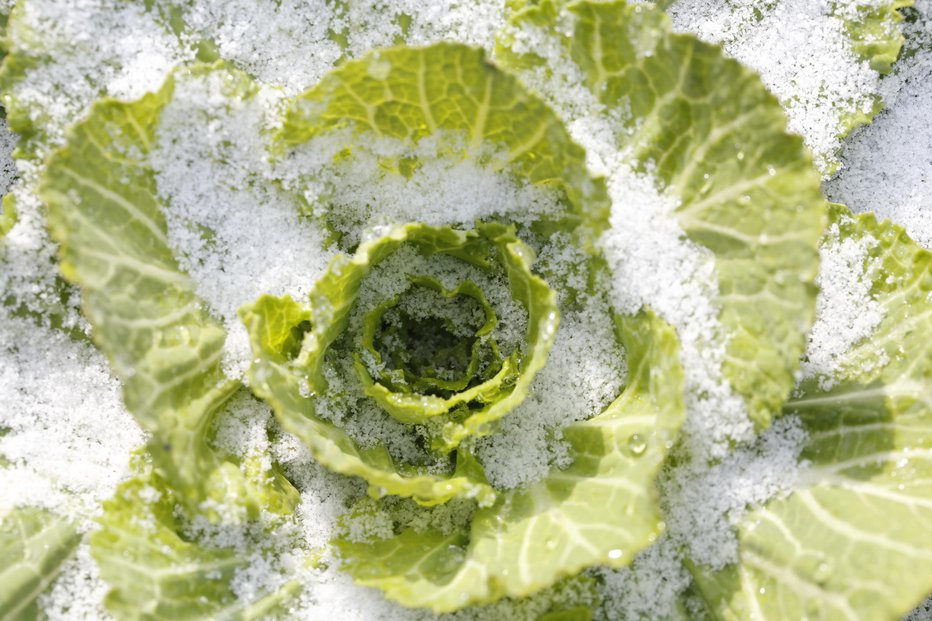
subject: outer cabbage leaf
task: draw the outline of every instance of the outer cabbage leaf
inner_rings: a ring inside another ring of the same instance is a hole
[[[860,60],[869,64],[871,68],[882,75],[890,73],[893,63],[898,57],[905,41],[898,23],[904,18],[899,9],[913,6],[914,0],[886,0],[882,2],[874,2],[859,4],[849,8],[850,2],[840,1],[834,2],[835,10],[844,17],[846,9],[856,13],[856,17],[844,20],[852,49]],[[867,113],[860,110],[853,111],[841,118],[838,137],[843,138],[859,126],[867,124],[883,109],[884,103],[878,94],[871,110]],[[833,156],[833,163],[827,173],[831,173],[838,169],[838,165]]]
[[[315,285],[307,306],[286,298],[266,296],[241,310],[256,357],[250,371],[252,389],[273,407],[283,427],[301,438],[318,461],[335,471],[365,478],[375,496],[387,493],[409,496],[430,505],[458,496],[478,497],[481,504],[491,503],[495,495],[464,450],[457,452],[460,463],[452,479],[418,472],[408,474],[390,458],[383,446],[361,448],[339,427],[316,414],[313,397],[327,390],[322,368],[329,347],[347,327],[348,319],[363,279],[377,263],[406,242],[416,243],[423,252],[449,254],[481,267],[493,260],[489,247],[494,247],[511,284],[512,294],[528,311],[527,347],[512,376],[500,374],[478,386],[491,395],[480,410],[470,413],[464,420],[452,419],[444,421],[440,448],[446,452],[455,449],[467,437],[485,435],[493,431],[496,422],[525,398],[534,375],[545,363],[558,322],[554,291],[530,271],[530,250],[502,225],[483,225],[476,231],[467,232],[416,224],[393,227],[377,239],[364,241],[352,256],[338,255]],[[374,382],[360,362],[356,364],[369,394],[399,421],[412,424],[443,416],[456,404],[475,400],[473,388],[446,399],[431,395],[395,393]],[[306,335],[300,334],[302,325],[310,325]],[[302,378],[307,382],[307,389],[302,388]],[[502,367],[508,370],[509,358]]]
[[[605,107],[617,149],[642,171],[653,175],[660,189],[681,201],[674,215],[688,238],[714,252],[719,291],[720,320],[728,336],[724,373],[734,390],[744,398],[753,421],[765,427],[794,385],[793,373],[805,344],[805,331],[814,318],[818,242],[823,226],[823,201],[811,159],[798,136],[787,135],[784,111],[752,71],[725,57],[719,48],[671,31],[667,17],[654,7],[617,2],[564,2],[545,0],[512,16],[512,28],[530,27],[557,33],[565,58],[560,62],[581,69],[585,87]],[[542,54],[515,52],[513,30],[504,34],[497,49],[498,61],[520,73],[551,72]]]
[[[0,521],[0,617],[12,621],[35,619],[38,615],[37,598],[56,578],[64,562],[70,557],[80,540],[80,535],[69,521],[46,510],[37,508],[20,508],[12,511]]]
[[[293,581],[254,602],[244,604],[229,587],[235,572],[246,567],[249,562],[233,549],[202,547],[185,538],[176,510],[176,497],[167,483],[140,461],[136,465],[137,475],[119,486],[113,498],[105,503],[101,530],[91,535],[92,550],[103,577],[113,588],[106,597],[106,607],[120,619],[172,620],[179,619],[266,619],[296,593],[300,585]]]
[[[40,25],[49,19],[50,7],[26,0],[17,0],[3,22],[3,51],[7,53],[0,73],[0,99],[6,112],[10,128],[22,137],[16,157],[30,159],[44,156],[50,147],[61,140],[64,129],[80,118],[94,99],[107,94],[108,80],[113,79],[114,59],[107,59],[94,66],[88,60],[100,60],[87,40],[69,40],[59,31],[46,32]],[[151,24],[168,34],[171,29],[152,13]],[[49,81],[48,89],[55,92],[38,94],[32,89],[43,80]],[[73,89],[68,89],[60,82],[69,79],[77,83]]]
[[[167,242],[166,224],[157,200],[154,176],[148,158],[162,106],[172,97],[173,79],[160,90],[132,103],[103,100],[95,104],[88,118],[70,130],[68,143],[50,158],[42,182],[42,195],[48,206],[51,232],[61,246],[61,270],[67,279],[81,287],[84,312],[93,327],[93,340],[106,355],[123,385],[123,397],[130,412],[152,436],[147,448],[154,461],[155,479],[189,515],[205,514],[215,520],[215,504],[238,505],[247,517],[255,517],[260,510],[290,514],[297,502],[297,491],[274,467],[270,474],[221,453],[208,443],[214,418],[243,386],[225,377],[219,364],[226,333],[194,293],[194,285],[180,270]],[[151,573],[157,581],[171,570],[157,567],[170,561],[152,554],[145,536],[129,536],[121,530],[134,510],[131,484],[106,505],[102,532],[94,538],[96,552],[107,558],[106,543],[119,537],[119,552],[108,557],[118,567],[124,555],[133,556],[139,574]],[[130,616],[133,605],[149,606],[145,597],[158,598],[161,585],[157,584],[134,599],[124,593],[107,600],[117,614]],[[200,67],[189,70],[195,72],[225,71],[232,96],[252,96],[251,82],[239,73],[226,73],[225,67]],[[173,559],[199,559],[213,554],[186,543]],[[166,517],[161,527],[164,537],[180,540]],[[118,570],[104,572],[118,588],[126,577]]]
[[[462,157],[482,156],[483,146],[504,150],[483,163],[497,170],[506,168],[515,178],[561,191],[567,205],[567,211],[550,227],[575,230],[580,242],[588,246],[605,225],[608,207],[604,184],[588,175],[583,149],[573,142],[560,119],[539,99],[530,94],[517,79],[486,61],[484,51],[453,43],[442,43],[423,48],[390,48],[345,63],[324,77],[315,87],[297,98],[278,137],[283,154],[316,136],[350,126],[358,133],[367,131],[412,143],[439,131],[464,132],[467,138]]]
[[[853,346],[830,389],[815,379],[807,380],[784,408],[786,413],[799,416],[810,435],[800,458],[809,461],[794,492],[746,515],[739,527],[739,563],[717,574],[700,567],[691,568],[703,595],[720,619],[768,619],[809,618],[869,621],[896,619],[913,608],[932,587],[932,385],[932,253],[917,246],[900,227],[886,221],[878,223],[870,213],[852,218],[840,205],[831,212],[843,238],[869,236],[878,241],[868,253],[883,266],[872,276],[872,292],[886,313],[872,336]]]
[[[592,565],[602,564],[624,566],[663,530],[653,482],[683,420],[682,370],[678,362],[678,345],[673,329],[652,315],[644,312],[635,318],[620,319],[620,331],[629,359],[629,383],[621,395],[600,415],[563,430],[574,451],[575,462],[565,470],[554,469],[546,478],[526,488],[501,494],[493,506],[477,510],[469,532],[407,529],[388,539],[356,541],[345,538],[334,541],[344,558],[344,565],[360,584],[382,588],[387,597],[408,606],[427,607],[439,612],[454,610],[471,603],[491,602],[503,596],[523,597]]]
[[[727,53],[732,53],[763,75],[792,117],[800,115],[805,119],[795,128],[812,141],[818,167],[826,179],[838,170],[841,140],[857,127],[871,122],[884,106],[876,80],[889,72],[903,45],[900,9],[912,6],[914,0],[835,0],[809,3],[815,11],[795,17],[793,1],[777,0],[755,5],[730,1],[711,4],[688,0],[665,0],[654,3],[680,17],[678,27],[721,42]],[[773,28],[786,29],[778,35],[794,37],[800,48],[799,54],[780,65],[765,55],[757,56],[747,43]],[[858,83],[856,88],[846,89],[829,77],[831,71],[848,72],[848,83]],[[707,20],[715,24],[728,24],[725,30],[707,29]],[[773,14],[781,17],[778,27],[768,21]],[[798,35],[802,32],[811,33],[812,41]],[[821,62],[811,62],[805,57],[806,53]]]
[[[904,19],[900,9],[914,6],[914,0],[883,0],[885,1],[860,4],[853,7],[858,16],[854,19],[845,20],[853,49],[861,59],[869,63],[872,68],[882,74],[889,73],[893,63],[897,58],[904,41],[902,33],[896,25]],[[833,3],[837,10],[843,11],[849,2],[837,0]]]
[[[219,364],[226,333],[194,293],[193,283],[180,270],[167,241],[166,224],[157,202],[154,175],[147,160],[162,107],[172,97],[173,79],[159,91],[130,104],[105,99],[95,104],[88,119],[71,129],[67,145],[50,157],[40,191],[49,208],[49,222],[53,237],[61,244],[61,271],[68,280],[81,286],[84,312],[93,327],[93,340],[106,355],[123,385],[124,401],[142,427],[154,434],[149,446],[159,468],[189,506],[195,507],[205,498],[225,499],[229,493],[241,495],[254,512],[263,493],[242,479],[236,465],[222,458],[206,443],[212,419],[241,385],[225,378]],[[231,96],[252,96],[251,82],[243,75],[230,73]],[[201,66],[190,71],[201,72],[226,70]],[[279,479],[273,485],[290,486]]]

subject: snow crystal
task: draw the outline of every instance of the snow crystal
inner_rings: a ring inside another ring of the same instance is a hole
[[[854,344],[871,335],[882,319],[884,314],[882,305],[871,296],[872,275],[880,266],[879,259],[870,259],[868,253],[879,242],[869,235],[841,238],[838,224],[832,224],[820,248],[821,267],[817,283],[821,289],[817,298],[816,319],[809,333],[807,347],[800,369],[801,379],[818,377],[822,390],[829,390],[833,384],[833,376],[843,362],[845,355]]]
[[[0,427],[7,430],[0,438],[0,456],[10,463],[3,468],[3,484],[0,488],[0,515],[17,506],[41,506],[75,518],[82,529],[100,512],[100,503],[111,495],[118,482],[128,474],[129,452],[143,443],[145,437],[122,404],[119,384],[111,375],[104,357],[87,342],[72,340],[62,332],[34,325],[29,319],[11,316],[5,312],[0,317],[0,394],[4,394],[4,404],[0,409]]]
[[[355,58],[374,48],[395,45],[402,39],[410,45],[425,45],[443,40],[453,40],[491,50],[494,45],[494,35],[504,18],[504,2],[490,2],[482,0],[438,0],[427,3],[417,0],[357,0],[347,3],[335,3],[328,0],[217,0],[186,7],[185,15],[188,25],[204,37],[215,42],[222,57],[233,61],[264,83],[283,87],[289,95],[311,87],[344,56]]]
[[[237,316],[238,308],[263,294],[305,296],[325,269],[332,253],[324,250],[324,234],[307,218],[302,216],[297,201],[273,185],[268,178],[265,135],[267,116],[277,105],[277,93],[264,91],[250,98],[232,97],[223,74],[216,72],[204,77],[189,77],[178,80],[172,101],[164,109],[151,159],[167,221],[169,241],[183,269],[194,278],[197,292],[223,321],[228,334],[224,355],[224,370],[233,378],[243,378],[251,360],[247,332]]]
[[[764,4],[756,0],[678,0],[667,9],[677,30],[692,33],[704,40],[722,44],[726,53],[759,72],[764,83],[780,100],[789,115],[789,130],[802,135],[823,171],[829,170],[841,145],[838,136],[843,120],[856,113],[869,114],[880,91],[879,74],[853,52],[845,21],[856,19],[858,7],[870,6],[872,0],[849,0],[842,2],[827,0],[781,0]]]
[[[683,358],[692,397],[700,392],[694,389],[702,386],[703,403],[694,397],[688,420],[687,438],[693,439],[698,452],[719,454],[726,449],[729,439],[747,438],[753,430],[742,405],[719,375],[724,348],[717,319],[717,310],[710,302],[717,290],[714,284],[714,265],[708,252],[687,241],[672,216],[675,200],[658,195],[649,176],[632,173],[628,156],[618,152],[613,127],[618,126],[623,110],[608,111],[585,86],[581,70],[565,56],[554,34],[530,27],[511,32],[515,41],[514,52],[521,53],[532,52],[545,59],[546,65],[522,77],[534,88],[548,98],[567,122],[573,138],[587,150],[587,166],[595,174],[608,176],[612,204],[611,230],[603,236],[602,247],[613,273],[612,301],[620,311],[631,313],[648,304],[678,329],[683,346]],[[662,277],[645,278],[644,274],[658,274]],[[571,26],[563,24],[563,29],[570,33]]]
[[[38,125],[39,135],[27,145],[36,152],[34,159],[17,161],[19,180],[9,190],[16,197],[17,223],[0,245],[0,293],[48,322],[51,315],[67,327],[87,325],[78,313],[79,296],[76,289],[67,286],[58,279],[57,246],[51,242],[46,229],[44,207],[36,193],[43,158],[55,147],[63,143],[66,128],[84,116],[94,100],[105,95],[131,100],[159,87],[173,65],[191,58],[190,52],[180,47],[176,38],[154,14],[146,12],[141,4],[98,0],[31,0],[17,4],[17,19],[11,20],[7,33],[9,52],[41,59],[6,93],[20,110],[29,110],[29,119]],[[3,139],[4,150],[9,143]]]
[[[582,72],[564,53],[555,34],[533,27],[510,31],[516,53],[532,52],[545,60],[547,65],[523,74],[522,78],[547,99],[566,121],[574,139],[587,150],[587,166],[593,174],[606,176],[612,205],[610,228],[603,236],[600,244],[612,273],[611,301],[620,312],[633,313],[647,305],[677,329],[681,343],[681,355],[686,376],[688,417],[683,431],[685,441],[696,455],[720,457],[732,442],[752,439],[754,430],[742,400],[734,394],[721,373],[726,343],[714,301],[718,292],[711,252],[688,240],[675,219],[676,198],[659,192],[651,175],[634,172],[631,156],[618,150],[615,132],[624,110],[607,111],[586,86]],[[573,32],[568,16],[564,16],[558,29]]]
[[[552,467],[567,467],[573,462],[570,448],[562,438],[562,429],[574,422],[587,419],[603,411],[619,394],[627,374],[625,353],[617,341],[608,305],[602,300],[590,297],[581,311],[564,311],[546,366],[534,377],[528,397],[517,408],[502,419],[501,427],[493,434],[479,441],[477,455],[490,482],[498,488],[508,489],[532,483],[544,477]]]
[[[848,140],[842,153],[843,165],[839,175],[825,183],[825,192],[831,200],[845,204],[857,213],[871,211],[880,219],[887,218],[904,227],[913,239],[928,248],[932,248],[932,125],[929,120],[932,109],[932,0],[920,0],[916,5],[917,19],[905,28],[906,44],[901,59],[894,64],[894,73],[881,81],[881,92],[887,107],[870,125],[859,129]]]
[[[63,327],[85,329],[87,325],[78,308],[80,296],[76,288],[65,285],[58,275],[57,259],[58,247],[50,240],[45,221],[45,206],[35,193],[39,167],[39,162],[19,160],[17,164],[20,177],[12,185],[10,192],[15,198],[16,223],[0,242],[0,296],[9,304],[18,305],[25,311],[37,317],[47,325],[57,322]]]
[[[17,175],[17,171],[15,162],[13,158],[13,151],[16,147],[17,135],[9,129],[6,118],[0,118],[0,197],[6,194],[10,188]],[[2,207],[0,207],[0,214],[2,214]]]
[[[188,25],[216,44],[222,57],[232,61],[263,83],[280,86],[290,94],[299,92],[314,85],[343,55],[340,44],[329,36],[337,21],[332,8],[333,3],[327,0],[227,0],[191,3],[185,14]]]
[[[915,609],[903,617],[902,621],[932,621],[932,594],[928,598]]]
[[[555,192],[517,180],[505,170],[497,171],[484,162],[495,160],[495,153],[471,153],[464,158],[463,137],[453,132],[436,132],[414,144],[364,133],[357,137],[350,128],[315,137],[294,151],[278,170],[286,187],[302,192],[311,208],[345,236],[344,246],[351,247],[358,243],[361,231],[367,228],[411,222],[419,222],[435,226],[450,225],[471,228],[477,220],[501,217],[527,224],[544,216],[558,214],[560,209]],[[408,175],[387,169],[385,162],[417,162]],[[342,153],[348,144],[355,146],[350,154]]]
[[[358,56],[371,49],[397,43],[398,37],[403,38],[408,45],[421,46],[444,40],[451,40],[483,48],[490,51],[495,47],[495,36],[506,17],[506,3],[502,0],[439,0],[427,3],[420,0],[358,0],[349,4],[343,16],[348,44],[353,56]]]
[[[113,617],[104,609],[104,597],[111,588],[101,577],[97,563],[92,556],[89,544],[83,541],[78,546],[73,556],[63,564],[59,574],[48,590],[39,595],[38,603],[47,621],[110,621]]]
[[[248,462],[248,468],[257,468],[266,475],[271,475],[272,466],[271,443],[269,436],[269,427],[272,422],[272,412],[268,405],[256,399],[244,389],[238,393],[226,404],[221,412],[214,418],[211,440],[213,446],[230,455],[236,456],[241,463]]]
[[[659,194],[649,176],[633,174],[620,162],[609,180],[609,191],[612,198],[611,229],[603,235],[602,246],[613,274],[612,289],[614,305],[623,312],[632,313],[647,305],[676,328],[680,338],[682,359],[687,387],[686,402],[688,415],[683,429],[684,441],[696,457],[721,457],[733,441],[745,441],[753,437],[754,430],[741,399],[732,392],[722,373],[726,341],[718,316],[714,258],[708,250],[686,239],[672,212],[678,204],[672,197]]]
[[[681,593],[691,584],[691,577],[683,564],[681,555],[672,539],[665,535],[638,555],[629,567],[619,569],[599,568],[592,572],[601,578],[600,591],[604,597],[600,612],[607,621],[639,621],[643,619],[673,619],[677,617],[676,609]]]
[[[32,108],[32,119],[41,118],[53,144],[62,141],[66,127],[83,116],[92,101],[104,95],[130,100],[159,87],[174,66],[193,57],[191,50],[185,49],[155,11],[146,11],[144,4],[116,2],[112,0],[33,0],[19,3],[16,17],[9,26],[10,51],[34,55],[43,60],[27,70],[26,78],[15,83],[10,94],[18,106]]]
[[[669,535],[677,544],[689,550],[689,559],[719,569],[737,560],[737,538],[733,530],[747,510],[792,490],[800,474],[799,456],[807,436],[798,417],[786,416],[780,418],[753,443],[736,448],[714,464],[701,460],[693,459],[666,470],[661,478],[662,502]]]

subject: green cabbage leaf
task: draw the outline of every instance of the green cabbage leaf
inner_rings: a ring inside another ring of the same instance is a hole
[[[0,559],[4,560],[0,571],[0,616],[11,621],[23,621],[36,618],[38,614],[37,598],[55,580],[64,562],[69,559],[80,541],[80,535],[75,527],[67,520],[46,510],[28,507],[15,509],[6,515],[0,523]]]
[[[809,435],[799,459],[806,461],[794,491],[748,513],[739,525],[739,563],[718,573],[696,566],[691,568],[703,597],[719,619],[767,619],[806,618],[875,620],[899,618],[918,604],[932,588],[932,541],[927,537],[932,518],[932,352],[927,336],[932,328],[932,254],[912,241],[898,225],[877,221],[871,213],[852,216],[846,207],[834,206],[830,215],[842,239],[869,241],[864,274],[871,279],[871,293],[885,313],[871,336],[855,344],[833,376],[807,378],[784,407],[785,415],[798,416]]]
[[[543,90],[568,112],[568,122],[583,121],[595,109],[611,133],[611,148],[637,171],[652,174],[660,191],[679,201],[674,215],[688,239],[713,252],[718,283],[719,318],[727,334],[727,351],[722,371],[734,390],[744,398],[750,417],[761,427],[766,427],[793,386],[793,371],[805,345],[805,331],[813,319],[816,289],[813,284],[818,265],[816,246],[823,227],[822,200],[810,159],[798,137],[785,134],[785,114],[753,72],[722,55],[721,50],[689,36],[672,33],[666,16],[652,7],[614,2],[563,2],[545,0],[515,12],[496,49],[503,64]],[[576,89],[569,102],[559,100],[570,87]]]

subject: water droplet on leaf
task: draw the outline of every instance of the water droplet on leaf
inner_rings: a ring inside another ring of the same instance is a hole
[[[830,579],[833,571],[830,563],[822,561],[818,564],[813,575],[814,580],[819,584],[823,584]]]
[[[640,434],[634,433],[628,440],[628,447],[631,453],[635,456],[639,456],[644,453],[647,447],[647,441]]]

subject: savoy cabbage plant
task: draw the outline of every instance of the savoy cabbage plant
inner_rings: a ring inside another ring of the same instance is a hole
[[[10,128],[18,135],[18,178],[2,204],[3,322],[35,325],[102,352],[121,387],[122,404],[144,433],[101,502],[0,502],[0,618],[111,617],[119,619],[235,619],[348,617],[329,585],[380,597],[360,617],[519,619],[898,619],[920,604],[932,588],[932,256],[897,225],[825,200],[819,182],[838,167],[838,141],[881,111],[882,99],[870,88],[851,101],[811,99],[740,62],[742,54],[671,26],[717,3],[553,0],[437,4],[361,2],[268,3],[253,24],[247,3],[167,1],[66,3],[19,0],[9,13],[0,91]],[[831,1],[818,10],[839,29],[854,66],[880,80],[899,53],[902,1]],[[779,2],[727,3],[751,30],[786,8]],[[0,439],[15,438],[27,422],[0,418]],[[0,466],[13,477],[23,465],[0,444]],[[805,131],[812,117],[823,120],[832,141]],[[76,592],[105,598],[82,610]],[[93,40],[109,28],[115,41]]]

